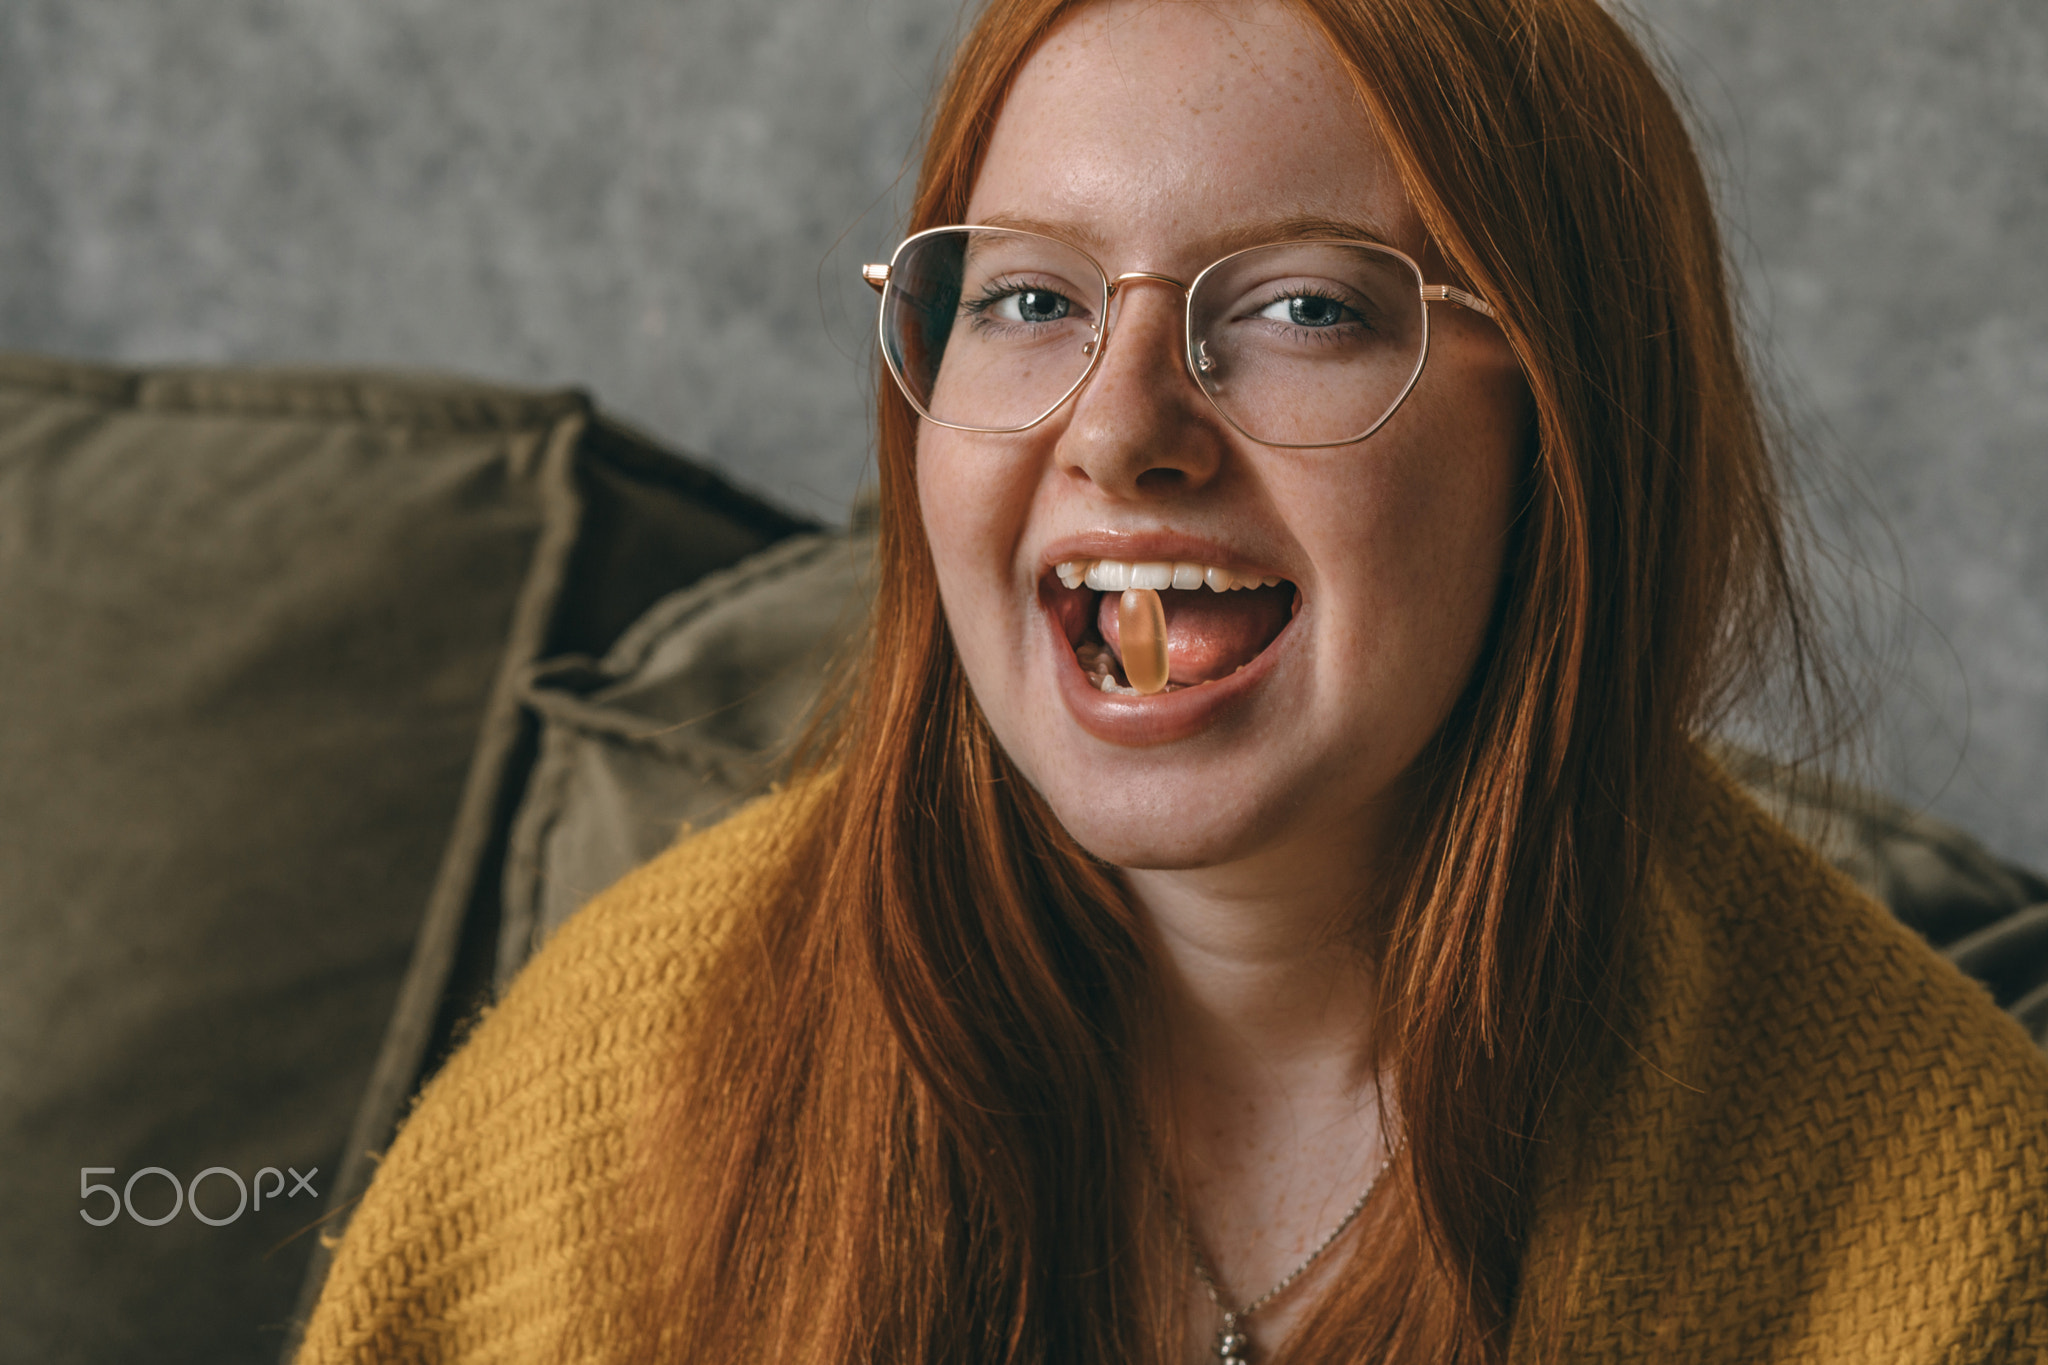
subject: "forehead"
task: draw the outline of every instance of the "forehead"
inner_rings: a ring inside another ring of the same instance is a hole
[[[969,221],[1023,221],[1061,231],[1095,250],[1112,269],[1192,270],[1224,251],[1266,236],[1290,235],[1290,222],[1346,223],[1403,249],[1419,252],[1422,232],[1380,137],[1350,77],[1322,37],[1285,4],[1204,4],[1194,0],[1110,0],[1082,7],[1062,21],[1022,68],[1003,107],[970,200]]]

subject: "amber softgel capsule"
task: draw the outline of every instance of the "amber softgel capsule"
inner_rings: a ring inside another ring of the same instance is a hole
[[[1130,589],[1122,592],[1118,606],[1119,648],[1126,677],[1131,687],[1143,694],[1155,694],[1166,688],[1169,672],[1167,630],[1162,603],[1157,592],[1150,589]]]

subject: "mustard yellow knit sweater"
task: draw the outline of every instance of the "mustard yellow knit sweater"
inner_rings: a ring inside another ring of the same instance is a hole
[[[1683,839],[1654,876],[1631,978],[1639,1012],[1619,1074],[1572,1135],[1592,1191],[1568,1217],[1540,1198],[1524,1302],[1560,1316],[1566,1362],[1913,1364],[2048,1361],[2048,1062],[1986,996],[1762,814],[1705,762],[1688,793]],[[685,1001],[717,942],[756,904],[761,876],[786,852],[804,803],[786,794],[764,800],[640,869],[575,917],[528,968],[424,1093],[347,1228],[299,1363],[422,1361],[567,1365],[616,1359],[608,1329],[623,1294],[627,1156],[657,1097]]]

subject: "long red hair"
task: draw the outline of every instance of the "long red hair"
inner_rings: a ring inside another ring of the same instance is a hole
[[[1564,1144],[1543,1142],[1611,1033],[1632,904],[1694,734],[1729,691],[1771,657],[1802,659],[1808,630],[1786,550],[1769,446],[1733,317],[1715,215],[1684,122],[1641,49],[1596,0],[1292,0],[1350,68],[1448,271],[1492,304],[1528,378],[1536,413],[1507,568],[1486,650],[1462,699],[1410,778],[1416,796],[1395,896],[1369,931],[1383,982],[1382,1054],[1407,1143],[1343,1273],[1289,1344],[1290,1361],[1501,1359],[1516,1318],[1535,1190]],[[809,766],[822,774],[807,835],[760,924],[727,951],[700,1007],[657,1150],[661,1240],[637,1331],[645,1357],[874,1362],[1127,1362],[1176,1358],[1186,1272],[1136,1138],[1130,1040],[1149,985],[1138,933],[1112,872],[1083,854],[1007,761],[975,706],[946,631],[915,494],[915,415],[885,376],[879,383],[880,569],[870,637]],[[909,230],[960,220],[1012,77],[1075,0],[992,0],[960,45],[931,122]]]

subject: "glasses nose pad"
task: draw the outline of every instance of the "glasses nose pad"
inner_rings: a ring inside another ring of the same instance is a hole
[[[1203,375],[1213,375],[1218,367],[1218,361],[1209,353],[1206,339],[1197,342],[1197,368]]]

